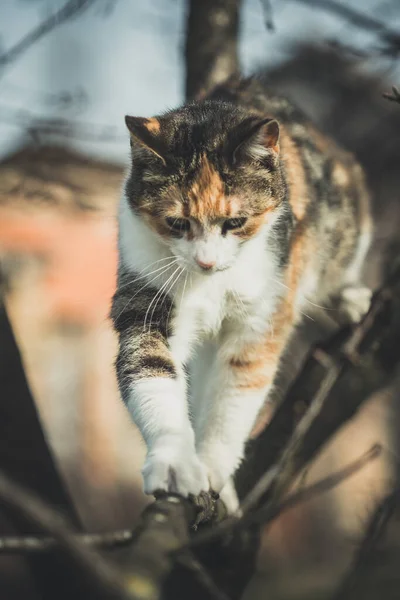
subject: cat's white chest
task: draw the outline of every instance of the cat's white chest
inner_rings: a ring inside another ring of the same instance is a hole
[[[202,284],[193,287],[190,291],[185,299],[185,309],[194,321],[196,328],[200,335],[216,335],[220,329],[221,325],[229,310],[229,306],[226,287],[219,281],[215,281],[214,278],[209,278],[209,281],[202,282]]]
[[[277,293],[276,286],[268,286],[265,269],[260,273],[253,269],[248,268],[205,278],[201,281],[196,283],[189,289],[182,302],[180,313],[180,318],[192,322],[192,326],[197,332],[198,336],[217,336],[223,327],[228,324],[247,325],[251,326],[255,318],[265,323],[274,307]]]

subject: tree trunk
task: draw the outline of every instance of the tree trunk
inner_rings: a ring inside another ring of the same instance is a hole
[[[187,24],[185,52],[186,72],[186,96],[188,100],[202,98],[214,87],[233,75],[239,72],[238,43],[239,29],[239,17],[242,0],[190,0]]]

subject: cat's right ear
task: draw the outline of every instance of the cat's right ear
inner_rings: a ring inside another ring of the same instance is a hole
[[[244,120],[231,132],[228,138],[228,151],[232,164],[237,164],[241,162],[254,161],[264,161],[272,165],[276,164],[279,156],[279,125],[277,121],[271,118],[259,119],[253,116]]]
[[[164,166],[166,163],[164,156],[164,149],[161,134],[161,128],[160,121],[156,118],[151,118],[133,117],[127,115],[125,118],[125,122],[131,137],[131,146],[133,149],[137,146],[142,149],[151,153],[163,162]]]

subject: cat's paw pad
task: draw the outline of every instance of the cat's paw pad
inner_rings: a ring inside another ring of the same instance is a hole
[[[157,491],[163,491],[177,493],[185,497],[190,494],[197,495],[202,491],[208,491],[209,485],[206,468],[200,461],[195,452],[181,445],[177,447],[162,446],[149,452],[142,470],[144,485],[144,492],[147,494],[152,494]]]
[[[372,291],[367,287],[359,285],[361,286],[350,286],[346,287],[341,291],[340,306],[340,311],[349,323],[358,323],[361,319],[368,311],[371,303]]]

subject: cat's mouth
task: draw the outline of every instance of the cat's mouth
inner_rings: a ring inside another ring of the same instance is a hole
[[[201,274],[208,277],[228,270],[230,269],[232,265],[228,265],[216,266],[209,268],[205,269],[196,264],[192,270],[193,270],[197,273]]]

